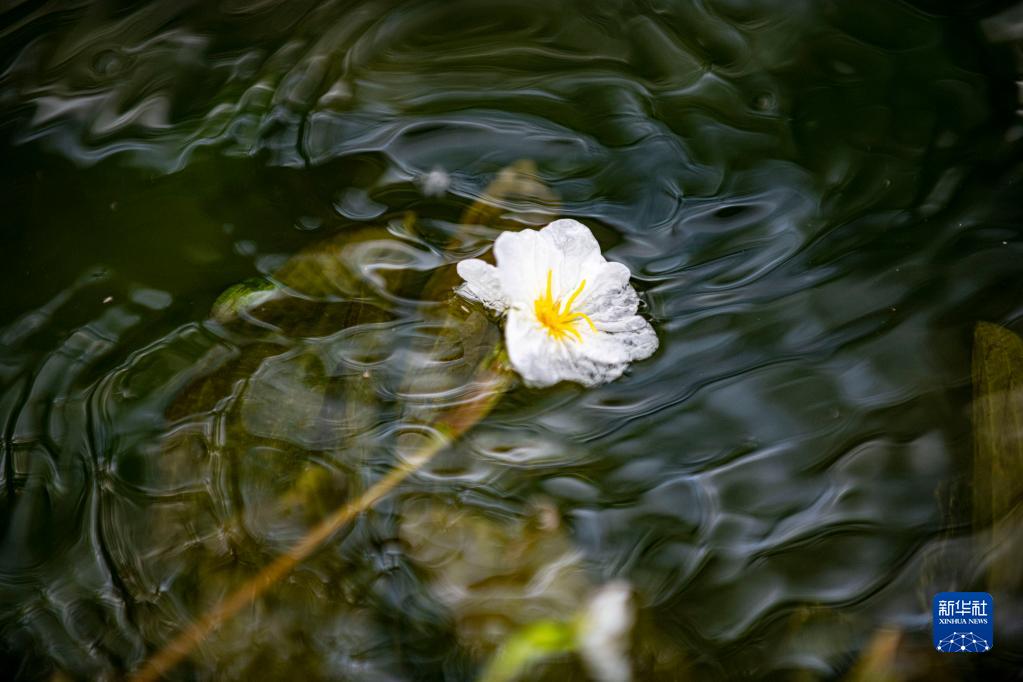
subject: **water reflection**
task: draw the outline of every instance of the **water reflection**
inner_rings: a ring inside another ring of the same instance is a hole
[[[597,389],[511,390],[490,416],[214,636],[176,674],[183,677],[475,678],[516,626],[573,614],[601,584],[628,579],[640,608],[632,656],[636,679],[838,678],[896,658],[909,679],[1005,674],[1018,656],[1021,633],[1007,625],[992,657],[936,665],[927,657],[929,598],[940,589],[974,587],[989,560],[973,553],[992,530],[969,531],[970,358],[974,322],[1019,320],[1018,102],[1009,47],[991,47],[975,29],[986,8],[873,2],[595,3],[587,6],[462,2],[275,3],[15,5],[3,17],[4,204],[10,207],[0,352],[3,535],[0,551],[0,656],[17,677],[115,677],[129,671],[337,507],[366,489],[415,441],[430,435],[433,416],[471,393],[475,362],[500,337],[495,326],[462,310],[461,333],[444,325],[454,261],[485,253],[498,232],[565,214],[590,224],[609,258],[630,266],[663,349],[620,381]],[[584,679],[584,664],[563,656],[533,670],[552,679]],[[1019,608],[1019,585],[996,597],[1008,623]],[[983,24],[995,41],[1017,39],[1005,17]]]

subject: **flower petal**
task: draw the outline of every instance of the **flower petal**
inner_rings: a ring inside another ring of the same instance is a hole
[[[609,377],[603,381],[610,381],[621,375],[629,364],[635,361],[645,359],[653,354],[660,345],[653,327],[640,315],[630,315],[598,326],[598,332],[583,336],[583,341],[580,345],[580,353],[595,363],[608,365],[607,373]],[[622,365],[620,369],[612,369],[610,365]]]
[[[557,257],[551,267],[554,274],[553,293],[555,298],[564,298],[571,295],[581,282],[592,277],[597,269],[607,263],[601,253],[599,244],[588,227],[577,221],[570,219],[561,219],[550,223],[540,231],[540,235],[548,244]]]
[[[538,231],[526,229],[518,232],[503,232],[496,239],[494,245],[494,254],[501,285],[508,297],[510,305],[531,303],[542,291],[546,281],[546,272],[552,267],[558,255],[547,241],[541,238]]]
[[[465,282],[458,290],[459,294],[467,299],[480,302],[487,307],[497,312],[504,312],[508,306],[508,301],[501,284],[497,269],[484,261],[477,259],[468,259],[457,264],[457,272]]]
[[[625,265],[612,262],[604,262],[590,270],[587,286],[575,302],[574,309],[587,314],[598,328],[608,327],[622,318],[635,315],[639,305],[638,295],[630,284],[631,273]]]
[[[511,364],[527,385],[534,387],[546,387],[557,383],[563,379],[559,370],[568,360],[562,357],[564,350],[536,320],[530,312],[513,308],[509,311],[505,327],[506,347]]]
[[[578,636],[580,653],[593,678],[601,682],[625,682],[632,679],[632,671],[628,655],[631,642],[630,637],[635,625],[636,615],[630,585],[623,581],[613,581],[599,588],[586,607]]]
[[[495,241],[494,254],[502,284],[512,304],[529,305],[546,290],[548,271],[552,276],[552,294],[555,299],[566,299],[596,269],[606,262],[600,252],[600,247],[588,227],[572,219],[560,219],[539,230],[526,229],[518,232],[503,232]]]
[[[570,338],[555,340],[529,311],[512,308],[508,315],[505,332],[507,349],[512,366],[529,386],[540,388],[553,385],[564,380],[592,387],[614,380],[621,376],[632,361],[645,358],[652,354],[659,345],[653,328],[641,317],[635,315],[617,320],[613,331],[594,331],[581,324],[577,327],[582,340]]]

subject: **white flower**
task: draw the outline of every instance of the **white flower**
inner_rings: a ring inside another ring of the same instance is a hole
[[[582,659],[593,677],[600,682],[628,682],[631,678],[631,667],[628,656],[631,636],[636,617],[630,585],[622,581],[614,581],[601,587],[589,601],[581,624],[579,636],[579,648]]]
[[[443,168],[435,167],[424,175],[420,176],[419,181],[423,194],[428,197],[441,197],[446,193],[451,183],[451,178]]]
[[[505,330],[507,350],[512,365],[529,386],[545,387],[567,379],[590,387],[617,379],[632,361],[648,358],[658,347],[657,337],[650,324],[636,313],[640,299],[629,283],[630,273],[625,265],[606,261],[594,236],[586,226],[572,219],[554,221],[542,229],[502,233],[494,243],[495,267],[475,258],[458,263],[457,271],[466,283],[458,290],[461,295],[507,315]]]

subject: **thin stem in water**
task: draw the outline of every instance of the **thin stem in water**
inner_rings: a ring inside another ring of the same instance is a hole
[[[486,364],[476,383],[479,388],[477,394],[451,411],[435,425],[434,436],[410,457],[390,471],[355,500],[341,506],[312,529],[287,552],[279,557],[182,632],[142,665],[130,678],[134,682],[153,682],[168,673],[224,622],[256,599],[320,547],[352,519],[372,506],[488,414],[508,385],[508,375],[496,368],[492,362]]]

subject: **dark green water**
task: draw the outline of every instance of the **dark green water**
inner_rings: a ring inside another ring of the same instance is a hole
[[[182,628],[297,540],[314,522],[394,466],[398,446],[442,395],[428,382],[409,385],[409,372],[465,379],[460,348],[439,359],[425,351],[438,333],[426,281],[487,249],[497,230],[457,224],[503,167],[528,158],[567,216],[591,225],[609,258],[629,265],[661,342],[659,353],[603,388],[513,389],[468,436],[356,522],[174,670],[177,679],[471,680],[477,677],[496,639],[534,619],[572,612],[592,588],[616,577],[630,581],[640,608],[632,666],[637,680],[846,679],[880,632],[899,633],[892,680],[1018,679],[1023,657],[1023,579],[996,593],[996,647],[984,656],[936,655],[930,643],[930,599],[937,591],[985,589],[986,529],[971,527],[971,349],[974,324],[986,320],[1023,332],[1023,122],[1018,115],[1019,27],[1008,20],[981,23],[1010,3],[736,0],[689,2],[224,2],[6,3],[0,15],[0,129],[3,143],[0,308],[0,663],[5,679],[116,679],[137,668]],[[235,282],[272,275],[296,252],[346,247],[349,287],[292,291],[275,315],[229,326],[209,318],[215,300]],[[523,679],[587,679],[578,661],[564,656]],[[498,573],[483,555],[518,542],[530,545]],[[540,589],[546,565],[572,555],[573,575]],[[531,223],[534,205],[510,203],[502,225]],[[424,192],[425,177],[437,168],[449,176],[447,192]]]

